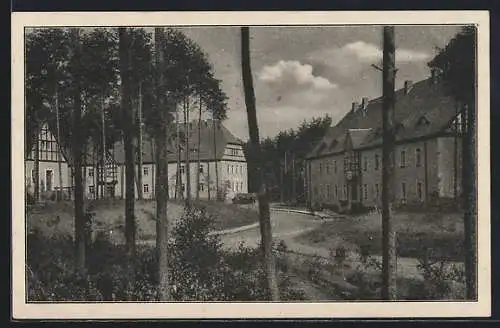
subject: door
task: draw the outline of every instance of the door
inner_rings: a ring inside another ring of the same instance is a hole
[[[51,170],[46,170],[46,179],[45,177],[46,183],[46,190],[48,191],[52,191],[53,187],[53,171]]]

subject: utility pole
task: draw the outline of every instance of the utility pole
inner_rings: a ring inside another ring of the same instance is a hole
[[[291,198],[292,202],[295,202],[296,200],[296,190],[295,171],[295,153],[292,152],[292,169],[291,176],[292,182],[291,180],[292,188],[292,192],[291,190],[292,195]]]
[[[57,141],[59,146],[58,149],[57,153],[58,169],[59,187],[60,191],[57,196],[57,200],[60,201],[62,200],[63,192],[62,168],[61,161],[61,149],[60,128],[60,124],[59,119],[60,121],[59,112],[58,89],[58,85],[56,82],[55,98],[56,120],[56,125]]]
[[[138,108],[137,122],[138,128],[138,138],[137,157],[138,165],[137,163],[138,171],[137,175],[138,199],[140,200],[144,199],[143,198],[142,176],[143,172],[142,166],[143,162],[142,150],[143,142],[143,132],[142,109],[142,82],[140,82],[139,85]]]
[[[392,222],[392,213],[394,182],[394,166],[395,118],[395,99],[394,95],[395,81],[395,51],[394,26],[385,26],[383,29],[383,111],[382,115],[383,121],[382,187],[382,239],[383,261],[383,270],[382,299],[387,300],[396,300],[396,279],[397,267],[396,256],[396,237]]]
[[[284,163],[280,161],[280,166],[279,164],[280,174],[280,203],[283,204],[284,202],[284,184],[283,186],[284,178],[284,167],[283,169]]]

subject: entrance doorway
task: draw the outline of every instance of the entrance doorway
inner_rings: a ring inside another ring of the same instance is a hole
[[[46,183],[46,191],[52,191],[53,187],[53,171],[51,170],[46,170],[46,175],[45,179]]]

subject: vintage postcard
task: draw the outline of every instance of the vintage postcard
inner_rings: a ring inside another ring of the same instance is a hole
[[[12,13],[12,223],[13,317],[19,319],[375,318],[467,317],[491,315],[490,234],[489,85],[489,17],[487,11],[461,11],[375,12],[206,12]]]

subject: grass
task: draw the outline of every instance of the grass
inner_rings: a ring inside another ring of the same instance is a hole
[[[27,232],[36,230],[48,237],[56,235],[74,235],[74,207],[71,201],[57,203],[49,203],[42,207],[28,209],[26,216]],[[114,200],[112,201],[94,201],[86,205],[90,212],[94,213],[93,224],[93,233],[101,232],[107,235],[114,243],[124,243],[124,200]],[[258,214],[256,210],[249,208],[244,208],[237,205],[203,201],[198,202],[206,207],[207,211],[214,219],[214,230],[220,230],[232,228],[254,223],[258,221]],[[154,240],[156,235],[155,207],[156,202],[148,200],[135,202],[135,211],[137,230],[136,236],[138,240]],[[173,201],[168,204],[168,216],[172,227],[183,214],[183,203]]]
[[[397,236],[397,251],[399,256],[416,258],[421,257],[426,248],[432,249],[433,254],[438,257],[447,259],[451,261],[462,261],[464,256],[462,244],[463,236],[463,231],[461,214],[457,213],[442,214],[434,213],[430,214],[416,213],[396,213],[394,219],[394,226]],[[317,228],[296,238],[296,241],[305,244],[328,249],[334,248],[341,245],[352,251],[358,251],[362,246],[369,250],[370,255],[381,255],[382,251],[381,234],[381,216],[374,214],[369,214],[351,217],[336,218],[323,224]]]

